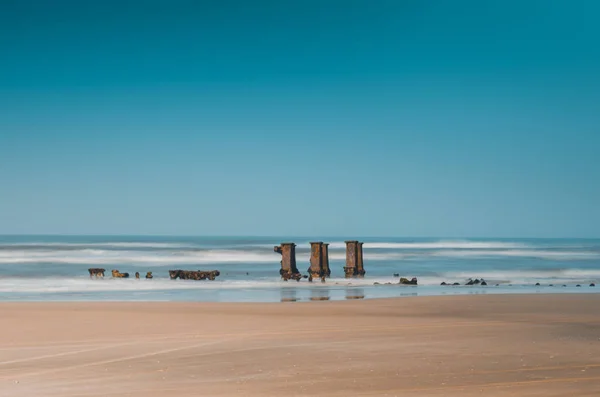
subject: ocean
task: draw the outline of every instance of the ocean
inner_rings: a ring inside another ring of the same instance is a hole
[[[594,293],[600,291],[600,287],[589,287],[600,282],[600,239],[480,239],[354,238],[364,242],[364,260],[366,276],[360,279],[344,279],[345,249],[344,238],[322,239],[330,244],[331,277],[326,283],[302,281],[281,281],[279,274],[281,256],[273,251],[273,246],[289,241],[297,243],[297,266],[305,274],[309,264],[309,239],[296,237],[188,237],[94,236],[0,236],[0,301],[204,301],[259,302],[297,301],[465,294],[520,293]],[[219,270],[221,275],[214,281],[169,280],[168,269]],[[90,279],[87,268],[100,267],[107,270],[105,279]],[[394,274],[409,278],[417,277],[419,286],[400,286]],[[112,269],[130,273],[130,279],[114,279],[109,275]],[[488,286],[464,286],[469,278],[485,279]],[[143,279],[147,271],[153,272],[153,280]],[[441,286],[441,282],[458,283],[462,286]],[[135,272],[142,274],[140,281],[132,277]]]

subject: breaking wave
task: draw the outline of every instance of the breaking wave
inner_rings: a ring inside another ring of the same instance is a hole
[[[0,264],[25,264],[40,263],[100,265],[109,264],[169,265],[239,263],[278,263],[281,257],[271,249],[245,246],[234,248],[204,249],[169,243],[164,243],[164,247],[156,243],[123,243],[78,244],[34,245],[4,245],[0,252]],[[398,243],[375,242],[365,243],[364,257],[367,262],[392,261],[452,258],[474,259],[479,258],[529,258],[553,261],[583,261],[600,259],[600,249],[558,249],[533,247],[518,243],[441,242],[431,243]],[[344,261],[346,256],[343,242],[331,243],[329,257],[331,261]],[[297,252],[297,262],[307,262],[309,258],[308,247],[300,247]]]
[[[584,251],[564,251],[536,250],[533,249],[529,250],[472,250],[466,251],[444,250],[436,251],[431,253],[432,256],[443,257],[460,257],[464,258],[469,257],[510,257],[531,258],[535,258],[553,260],[581,260],[596,259],[600,258],[600,252]]]
[[[235,301],[268,299],[277,300],[281,291],[295,291],[306,300],[313,291],[329,293],[342,299],[345,291],[354,288],[367,291],[369,298],[414,294],[474,293],[485,288],[463,286],[468,278],[484,278],[489,284],[484,291],[505,293],[539,291],[535,284],[539,282],[546,292],[600,292],[600,240],[480,240],[380,239],[364,242],[364,258],[367,275],[361,279],[345,279],[343,269],[346,257],[346,245],[340,237],[330,243],[329,259],[333,277],[323,284],[302,282],[284,283],[279,276],[279,263],[281,256],[272,250],[281,241],[297,242],[296,256],[298,269],[304,274],[309,264],[310,247],[307,239],[237,238],[194,238],[94,237],[86,238],[0,237],[0,300],[39,299],[138,299],[231,300]],[[87,267],[117,268],[124,272],[153,271],[154,280],[112,279],[109,274],[105,279],[91,280],[88,276]],[[167,270],[172,268],[193,269],[219,269],[221,273],[217,280],[208,282],[180,280],[169,280]],[[399,277],[418,277],[419,287],[397,286]],[[441,287],[440,282],[461,283],[460,287]],[[597,288],[576,288],[577,283],[587,287],[591,283],[599,284]]]
[[[0,252],[0,263],[12,264],[23,263],[50,263],[99,265],[108,264],[143,264],[150,265],[183,264],[238,263],[277,262],[277,255],[250,251],[220,250],[165,252],[123,251],[115,251],[84,249],[73,251],[8,251]]]
[[[132,292],[215,290],[242,290],[321,289],[335,290],[342,288],[384,288],[397,286],[399,278],[390,276],[376,276],[360,279],[330,278],[326,284],[302,282],[285,283],[277,277],[243,280],[192,281],[188,280],[169,280],[165,273],[155,276],[154,280],[114,279],[109,277],[99,280],[92,280],[85,276],[73,277],[53,277],[31,278],[20,277],[0,278],[0,294],[57,293]],[[572,269],[542,272],[538,271],[487,271],[475,273],[459,271],[433,275],[418,276],[419,288],[449,288],[440,286],[441,282],[460,282],[461,288],[470,289],[481,287],[468,287],[463,284],[470,278],[484,278],[488,283],[488,289],[493,288],[495,284],[508,288],[521,287],[535,287],[536,281],[545,286],[553,285],[557,288],[567,283],[571,288],[578,284],[585,286],[592,282],[600,284],[600,270]]]
[[[125,248],[156,248],[160,249],[179,248],[192,248],[196,246],[192,244],[178,243],[143,242],[108,242],[86,243],[72,243],[50,242],[37,242],[9,243],[3,242],[5,243],[0,243],[0,247],[9,248],[21,247],[26,248],[51,248],[74,249],[85,247]]]
[[[529,246],[523,243],[509,242],[496,242],[492,241],[488,242],[478,241],[437,241],[433,242],[366,242],[363,247],[365,249],[402,249],[421,250],[444,249],[507,249],[526,248]],[[335,242],[330,244],[330,248],[338,249],[341,248],[345,248],[345,242]]]

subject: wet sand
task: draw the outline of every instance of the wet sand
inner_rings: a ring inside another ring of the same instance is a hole
[[[600,396],[600,294],[580,295],[509,295],[428,297],[370,300],[251,304],[203,303],[0,303],[0,396],[136,396],[481,396]]]

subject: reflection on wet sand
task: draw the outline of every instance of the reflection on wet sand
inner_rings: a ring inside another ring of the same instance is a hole
[[[296,290],[294,289],[282,289],[281,292],[281,302],[295,302],[298,300]]]
[[[347,290],[346,291],[346,299],[364,299],[365,297],[364,290],[362,289],[349,289]]]
[[[400,293],[399,296],[418,296],[418,293],[417,292],[414,292],[410,293]]]
[[[318,288],[320,289],[315,289],[311,290],[311,295],[310,300],[313,301],[319,301],[330,300],[329,291],[328,289],[322,289]]]

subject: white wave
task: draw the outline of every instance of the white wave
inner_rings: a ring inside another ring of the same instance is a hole
[[[109,278],[98,280],[94,280],[86,278],[43,278],[39,279],[21,278],[16,278],[0,279],[0,293],[66,293],[115,291],[161,291],[179,289],[217,289],[222,288],[226,285],[230,288],[247,288],[251,286],[260,287],[266,285],[272,285],[275,283],[236,281],[230,281],[226,282],[218,281],[203,282],[183,280],[171,280],[165,277],[161,279],[156,278],[152,280],[118,279],[113,279]]]
[[[569,277],[591,277],[600,278],[600,269],[596,270],[586,269],[563,269],[565,270],[561,270],[561,273]]]
[[[135,248],[179,248],[196,247],[192,244],[174,243],[169,243],[147,242],[109,242],[107,243],[81,244],[87,246],[108,247],[112,247]]]
[[[535,258],[554,260],[584,260],[600,258],[600,252],[593,252],[561,251],[539,250],[535,250],[474,250],[464,251],[446,250],[436,251],[430,254],[431,256],[446,257],[487,257],[491,256],[502,257],[512,257]]]
[[[463,283],[470,278],[476,278],[485,279],[490,284],[494,283],[524,285],[533,285],[538,282],[541,284],[575,284],[579,283],[583,284],[592,282],[596,283],[600,282],[600,269],[550,269],[546,270],[488,270],[479,272],[475,271],[468,272],[464,271],[460,271],[448,272],[434,278],[436,281],[455,282]]]
[[[250,251],[218,250],[166,252],[143,253],[138,251],[114,251],[85,249],[72,251],[22,251],[14,250],[0,251],[0,263],[12,264],[21,263],[51,263],[100,265],[105,264],[153,264],[157,265],[178,264],[234,263],[245,263],[268,262],[279,263],[278,255]]]
[[[342,278],[330,278],[325,284],[319,283],[310,283],[306,281],[296,282],[284,282],[278,276],[267,279],[247,280],[223,280],[209,281],[171,280],[166,277],[156,277],[152,280],[118,279],[107,278],[97,280],[86,277],[70,278],[0,278],[0,293],[74,293],[107,292],[165,291],[182,290],[271,289],[331,289],[353,287],[373,287],[376,282],[383,286],[387,283],[398,284],[398,278],[384,277],[348,279]],[[419,279],[421,285],[427,285],[431,283],[423,282]]]
[[[510,284],[517,286],[533,286],[538,282],[543,285],[555,284],[556,286],[565,284],[573,286],[577,284],[586,285],[590,283],[600,284],[600,270],[596,271],[592,270],[577,269],[575,270],[569,270],[548,272],[530,271],[506,271],[466,272],[449,272],[441,275],[430,276],[406,273],[401,276],[408,278],[417,277],[419,286],[440,286],[441,282],[451,283],[458,282],[464,286],[467,281],[471,278],[485,279],[489,287],[499,284],[504,287]],[[365,287],[372,286],[377,283],[381,286],[398,284],[399,277],[372,276],[361,279],[347,279],[341,278],[328,280],[326,285],[353,286]]]
[[[160,248],[164,249],[173,248],[192,248],[197,246],[192,244],[176,243],[146,242],[115,242],[81,243],[42,242],[5,243],[0,243],[1,247],[12,247],[16,246],[21,247],[60,247],[69,249],[73,248],[90,247],[103,247],[108,248],[112,247],[117,248]]]
[[[146,251],[124,250],[107,250],[87,248],[78,250],[44,250],[40,249],[12,250],[0,250],[0,264],[57,263],[63,264],[116,265],[120,264],[143,265],[167,265],[239,263],[269,263],[278,264],[280,256],[272,251],[238,250],[168,250]],[[412,259],[434,257],[462,258],[493,257],[506,257],[535,258],[549,260],[585,260],[600,259],[600,252],[584,251],[517,250],[438,250],[422,252],[408,252],[400,250],[393,252],[365,252],[365,262],[378,261]],[[344,261],[346,256],[344,251],[331,251],[329,257],[331,261]],[[297,253],[297,263],[309,263],[309,252]]]
[[[253,280],[225,280],[207,281],[171,280],[166,277],[156,277],[152,280],[118,279],[107,278],[98,280],[93,280],[86,277],[68,278],[0,278],[0,294],[12,294],[66,293],[70,294],[112,292],[154,292],[186,290],[240,290],[323,289],[332,291],[348,288],[411,288],[398,285],[398,277],[369,277],[360,279],[331,278],[325,284],[302,282],[284,282],[278,277]],[[491,288],[498,284],[502,287],[533,287],[537,281],[545,288],[552,284],[556,287],[567,285],[571,287],[580,284],[585,287],[592,282],[600,285],[600,271],[591,271],[579,270],[574,275],[568,272],[552,274],[542,274],[535,272],[488,272],[477,274],[451,273],[441,276],[421,276],[406,273],[406,277],[418,276],[419,289],[424,288],[439,287],[441,282],[459,282],[463,288],[485,288],[480,286],[464,286],[466,280],[471,277],[484,278],[488,283],[487,288]]]
[[[284,282],[278,276],[267,279],[247,280],[220,280],[210,281],[172,280],[166,277],[156,277],[152,280],[120,279],[115,279],[108,277],[104,279],[91,279],[87,277],[69,278],[0,278],[0,293],[76,293],[99,292],[125,292],[148,291],[197,290],[252,289],[324,289],[334,287],[361,286],[373,286],[374,280],[360,279],[330,279],[326,284],[303,282]]]
[[[264,252],[257,251],[231,250],[156,251],[150,252],[123,250],[102,250],[89,248],[78,250],[6,250],[0,251],[0,264],[16,264],[49,263],[101,265],[107,264],[158,265],[239,263],[269,263],[278,264],[281,259],[280,255],[270,251]],[[394,259],[403,259],[405,255],[398,253],[375,253],[368,256],[368,260],[376,261]],[[297,263],[309,263],[309,253],[297,254]],[[345,253],[330,253],[329,260],[345,260]]]
[[[527,248],[526,244],[511,242],[485,241],[437,241],[433,242],[365,242],[362,249],[446,249],[504,249]],[[336,249],[345,248],[345,242],[334,242],[330,244],[330,249]]]
[[[444,257],[454,258],[503,257],[533,258],[551,260],[585,260],[600,259],[600,252],[596,251],[559,251],[532,249],[489,249],[485,250],[472,248],[467,250],[456,250],[452,249],[410,252],[399,250],[395,252],[364,252],[364,261],[399,260],[413,258]],[[345,252],[340,252],[330,251],[329,257],[333,260],[346,260]],[[383,248],[386,243],[382,243],[376,248]]]

